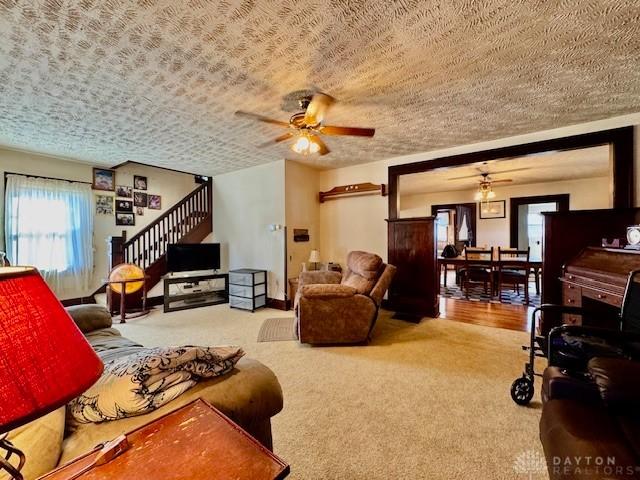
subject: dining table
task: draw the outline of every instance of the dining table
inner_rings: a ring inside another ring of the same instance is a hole
[[[523,269],[528,265],[534,276],[536,294],[540,294],[540,276],[542,269],[542,261],[514,258],[498,259],[496,254],[494,254],[494,259],[490,260],[487,258],[470,259],[474,266],[482,265],[497,267],[501,261],[508,264],[511,268],[521,265]],[[443,280],[441,285],[447,287],[447,269],[449,265],[457,266],[461,267],[465,265],[466,261],[465,256],[461,255],[460,256],[447,258],[440,256],[438,258],[438,264],[439,272],[442,272]]]

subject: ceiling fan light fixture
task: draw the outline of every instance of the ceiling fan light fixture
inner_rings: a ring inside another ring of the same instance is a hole
[[[475,194],[474,199],[481,202],[487,202],[491,199],[495,198],[496,196],[495,192],[492,190],[491,181],[482,181],[479,185],[477,192]]]
[[[311,139],[308,135],[304,134],[300,134],[299,138],[292,144],[291,149],[295,152],[299,154],[306,155],[315,153],[319,152],[320,148],[318,144]]]

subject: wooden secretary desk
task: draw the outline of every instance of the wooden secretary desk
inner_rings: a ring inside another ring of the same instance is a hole
[[[562,285],[562,304],[568,306],[586,307],[587,312],[584,317],[579,315],[563,314],[563,323],[573,325],[579,325],[583,324],[608,328],[618,328],[618,322],[617,314],[621,308],[626,285],[630,271],[640,270],[640,251],[634,250],[591,247],[587,247],[578,255],[565,264],[560,281]]]

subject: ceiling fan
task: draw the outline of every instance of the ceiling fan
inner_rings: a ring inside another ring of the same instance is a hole
[[[491,172],[482,170],[481,168],[476,168],[479,174],[474,174],[463,176],[450,178],[446,180],[458,180],[477,177],[478,175],[482,176],[484,181],[490,181],[494,183],[503,182],[511,182],[513,179],[495,180],[491,180],[488,175],[493,175],[509,173],[520,171],[528,170],[533,167],[521,167],[523,168],[518,168],[500,171]]]
[[[324,125],[324,118],[329,109],[335,102],[335,98],[323,93],[316,93],[311,96],[302,97],[298,102],[302,111],[298,112],[291,116],[288,122],[272,119],[259,114],[242,111],[235,111],[236,115],[266,123],[272,124],[289,129],[289,131],[258,146],[265,147],[292,139],[296,141],[290,146],[294,152],[304,155],[316,153],[323,155],[329,154],[330,150],[320,136],[321,135],[374,137],[375,129],[371,128],[346,127],[340,126]]]

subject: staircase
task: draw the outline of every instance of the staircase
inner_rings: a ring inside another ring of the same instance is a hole
[[[128,240],[123,237],[111,237],[110,260],[110,269],[120,263],[133,263],[144,269],[148,277],[147,291],[158,283],[163,275],[167,273],[166,253],[168,244],[179,243],[198,243],[205,239],[212,231],[212,183],[210,181],[201,185],[141,231]]]

